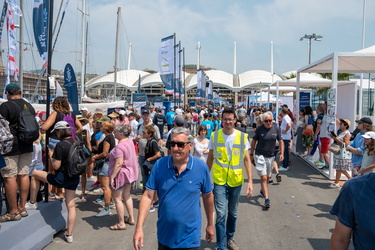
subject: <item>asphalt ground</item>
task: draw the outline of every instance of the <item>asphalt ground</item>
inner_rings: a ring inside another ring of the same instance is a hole
[[[330,239],[334,226],[334,217],[328,213],[339,193],[338,189],[327,188],[330,182],[318,172],[296,156],[291,155],[292,164],[288,172],[281,172],[282,182],[269,186],[269,195],[271,202],[271,206],[268,210],[263,207],[265,201],[260,196],[260,179],[253,167],[254,194],[248,199],[243,188],[241,194],[238,212],[237,229],[234,237],[240,249],[329,249]],[[81,201],[79,197],[80,190],[77,190],[77,197],[76,201],[77,215],[74,231],[74,242],[70,244],[65,242],[63,232],[57,233],[51,243],[44,249],[51,250],[57,249],[62,250],[81,249],[79,250],[106,249],[116,250],[121,249],[133,249],[133,242],[134,226],[127,226],[127,230],[121,231],[111,231],[108,227],[117,223],[116,209],[112,209],[112,215],[99,218],[95,217],[103,204],[93,202],[101,195],[90,191],[87,195],[87,201]],[[156,229],[157,211],[148,215],[144,228],[145,236],[144,249],[157,249]],[[135,210],[135,216],[137,216],[141,194],[139,189],[132,193]],[[201,249],[215,249],[215,241],[210,244],[206,243],[202,233]],[[202,232],[205,232],[205,218],[202,206],[203,221]],[[88,186],[93,183],[88,182]]]

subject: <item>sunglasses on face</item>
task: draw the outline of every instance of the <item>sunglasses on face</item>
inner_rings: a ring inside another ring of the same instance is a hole
[[[141,132],[144,134],[148,134],[148,132],[146,131]]]
[[[188,144],[191,142],[180,142],[170,141],[170,145],[172,148],[176,146],[176,144],[178,148],[183,148]]]
[[[268,123],[274,121],[270,119],[271,120],[264,120],[264,122]]]

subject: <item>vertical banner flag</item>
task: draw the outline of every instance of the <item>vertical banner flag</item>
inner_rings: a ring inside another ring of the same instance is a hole
[[[33,28],[35,41],[40,55],[42,59],[43,63],[43,68],[45,69],[47,68],[48,58],[48,49],[47,45],[48,41],[48,28],[49,6],[49,0],[34,0],[33,13]]]
[[[176,44],[174,47],[175,59],[175,73],[174,78],[175,88],[174,93],[175,91],[175,97],[178,98],[180,97],[180,86],[179,82],[180,76],[180,71],[179,69],[180,65],[180,61],[179,56],[180,58],[179,50],[180,44]]]
[[[184,96],[185,90],[184,92],[183,81],[184,80],[183,77],[184,77],[183,72],[183,50],[180,49],[178,53],[179,55],[179,71],[178,69],[179,75],[179,87],[180,97],[183,98]]]
[[[159,50],[159,55],[158,59],[160,76],[163,83],[165,87],[165,93],[168,94],[174,94],[174,66],[175,68],[174,59],[174,35],[170,36],[162,39],[161,42]]]
[[[18,72],[19,72],[18,68],[16,64],[15,57],[18,52],[18,43],[16,37],[15,27],[14,23],[13,14],[17,15],[18,16],[22,16],[22,12],[19,5],[17,0],[6,0],[7,5],[8,3],[7,20],[8,43],[8,51],[7,70],[7,74],[6,85],[10,83],[10,76],[13,76],[15,81],[18,81]]]
[[[203,77],[201,78],[202,84],[201,82],[202,89],[201,100],[204,102],[206,102],[206,75],[203,70]]]
[[[197,87],[195,99],[197,100],[201,100],[202,98],[202,78],[204,78],[203,70],[202,69],[198,69],[197,72]]]
[[[78,115],[79,114],[78,97],[78,91],[76,77],[73,69],[71,65],[71,64],[68,63],[65,67],[64,72],[64,86],[67,91],[68,100],[70,103],[72,107],[74,115]]]
[[[218,104],[220,104],[220,99],[218,94],[215,90],[213,93],[213,98],[215,105]]]
[[[7,4],[5,1],[4,3],[1,16],[0,21],[0,47],[1,45],[1,39],[4,25],[5,19],[7,12]]]
[[[209,102],[213,102],[213,88],[212,90],[213,86],[212,87],[213,83],[210,79],[207,83],[208,84],[207,91],[207,101]]]

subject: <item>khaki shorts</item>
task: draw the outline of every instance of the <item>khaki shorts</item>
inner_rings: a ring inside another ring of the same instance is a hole
[[[32,159],[32,152],[28,153],[24,153],[19,155],[8,156],[4,156],[4,159],[6,163],[6,167],[0,169],[0,172],[3,177],[3,178],[12,177],[19,175],[28,175],[29,173],[29,167],[31,163]]]
[[[255,165],[258,175],[261,176],[265,175],[269,177],[272,175],[273,163],[275,159],[275,157],[265,157],[262,155],[256,155],[255,153],[255,161],[256,165]]]

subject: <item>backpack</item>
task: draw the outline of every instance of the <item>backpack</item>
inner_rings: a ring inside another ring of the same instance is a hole
[[[0,115],[0,153],[1,155],[9,153],[12,149],[13,142],[13,138],[14,138],[10,130],[8,121]]]
[[[152,139],[150,143],[151,145],[152,141],[155,141],[158,146],[161,156],[159,159],[165,156],[164,152],[160,145],[159,145],[155,139]]]
[[[88,161],[88,157],[87,153],[85,149],[85,145],[78,140],[77,140],[72,144],[68,139],[67,141],[70,145],[69,153],[68,158],[68,166],[64,167],[63,172],[68,176],[72,178],[73,177],[77,177],[84,173],[86,170],[87,163]]]
[[[29,110],[28,105],[25,103],[23,106],[22,110],[19,115],[18,119],[17,132],[18,139],[23,142],[28,144],[32,144],[33,142],[39,138],[39,126],[34,116]],[[15,103],[14,104],[18,106],[20,106]]]
[[[63,121],[66,121],[69,125],[72,132],[72,138],[74,139],[76,138],[76,134],[75,131],[76,133],[75,121],[73,119],[72,114],[70,111],[69,114],[67,114],[63,113]]]
[[[195,113],[193,115],[193,122],[197,122],[198,120],[198,115],[199,114]]]

